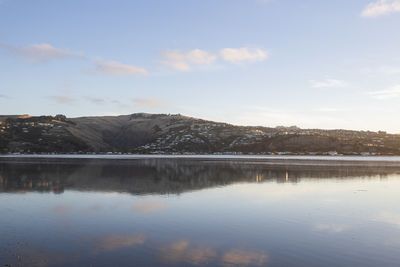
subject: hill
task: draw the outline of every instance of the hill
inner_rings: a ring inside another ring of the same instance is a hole
[[[0,153],[107,153],[111,152],[130,153],[227,153],[239,153],[262,154],[276,153],[285,154],[367,154],[400,155],[400,135],[389,134],[383,132],[337,130],[303,129],[294,126],[290,127],[247,127],[209,121],[185,116],[178,114],[154,114],[139,113],[130,115],[112,116],[68,118],[62,115],[52,116],[30,116],[26,115],[0,116]]]

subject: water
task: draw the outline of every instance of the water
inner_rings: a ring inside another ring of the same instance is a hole
[[[400,162],[360,161],[276,160],[189,158],[86,159],[62,158],[39,159],[21,158],[2,158],[0,164],[0,265],[18,266],[255,266],[400,266]]]

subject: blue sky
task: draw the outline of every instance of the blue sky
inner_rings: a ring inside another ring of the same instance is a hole
[[[384,130],[400,134],[398,119],[400,115],[400,0],[341,0],[331,1],[309,0],[161,0],[132,1],[77,0],[0,0],[0,114],[65,114],[70,117],[93,115],[113,115],[139,112],[160,113],[176,113],[235,124],[272,126],[283,125],[295,125],[305,128],[338,128],[368,130]]]

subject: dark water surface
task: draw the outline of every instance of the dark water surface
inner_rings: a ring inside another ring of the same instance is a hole
[[[151,159],[121,160],[91,159],[4,159],[0,160],[0,265],[29,266],[205,266],[400,266],[400,164],[329,162],[314,164],[310,161],[292,162],[269,162],[246,160],[176,159]]]

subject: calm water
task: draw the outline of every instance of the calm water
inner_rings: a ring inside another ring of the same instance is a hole
[[[125,160],[87,159],[4,159],[0,160],[0,265],[27,266],[205,266],[400,266],[400,164],[336,162],[288,161],[185,159],[147,159]]]

